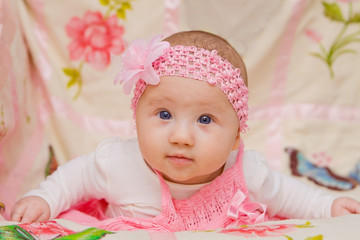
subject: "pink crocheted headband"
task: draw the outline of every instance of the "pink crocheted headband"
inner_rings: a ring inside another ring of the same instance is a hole
[[[179,45],[170,47],[169,43],[164,41],[160,41],[160,37],[156,37],[147,42],[140,40],[136,40],[127,48],[122,57],[123,63],[123,68],[116,77],[115,83],[124,83],[123,89],[126,94],[130,93],[133,86],[135,84],[134,94],[131,107],[134,113],[134,118],[137,103],[148,84],[155,85],[159,83],[161,76],[178,76],[190,78],[207,82],[210,84],[218,86],[228,98],[238,116],[240,124],[240,131],[244,133],[248,127],[246,123],[248,116],[248,90],[240,74],[240,69],[235,67],[230,63],[217,54],[216,50],[211,51],[193,46],[187,46]]]

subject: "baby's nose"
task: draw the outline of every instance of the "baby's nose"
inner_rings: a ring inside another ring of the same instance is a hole
[[[178,122],[180,123],[175,123],[173,128],[172,129],[169,139],[169,142],[173,144],[184,145],[189,146],[193,146],[195,142],[194,130],[193,129],[190,125],[190,124],[183,122]]]

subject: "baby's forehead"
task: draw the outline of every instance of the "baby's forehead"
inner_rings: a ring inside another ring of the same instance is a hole
[[[151,85],[147,86],[143,95],[150,104],[164,103],[183,104],[184,106],[188,105],[207,106],[218,107],[222,108],[227,105],[231,107],[231,104],[226,95],[216,85],[212,85],[207,82],[190,78],[185,77],[173,76],[162,76],[158,85],[152,86]]]

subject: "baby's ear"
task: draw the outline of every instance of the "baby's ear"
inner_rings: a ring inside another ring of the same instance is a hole
[[[237,150],[239,148],[240,144],[241,137],[240,136],[240,127],[237,132],[237,133],[233,146],[232,150]]]

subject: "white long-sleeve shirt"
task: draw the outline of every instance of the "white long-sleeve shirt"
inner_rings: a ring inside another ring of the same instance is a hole
[[[109,204],[105,214],[110,217],[120,216],[137,217],[155,217],[161,213],[161,191],[160,182],[156,174],[147,166],[140,152],[136,139],[124,140],[117,138],[111,138],[100,143],[95,152],[72,160],[60,167],[37,188],[29,192],[25,196],[33,195],[41,197],[47,201],[51,210],[51,218],[55,218],[63,211],[67,210],[72,205],[80,201],[94,198],[99,199],[105,199]],[[331,216],[331,206],[335,197],[313,188],[293,178],[270,170],[267,166],[264,157],[256,151],[245,151],[242,162],[245,179],[251,200],[267,205],[267,212],[269,216],[282,216],[288,218],[323,218]],[[188,198],[206,184],[185,185],[167,182],[173,198],[178,199]],[[225,169],[232,167],[236,161],[237,151],[232,151],[225,165]]]

